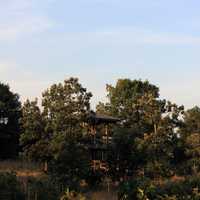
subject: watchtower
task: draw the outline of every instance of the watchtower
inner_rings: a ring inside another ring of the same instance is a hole
[[[87,119],[88,128],[89,127],[88,131],[90,139],[90,142],[88,146],[91,156],[91,165],[93,170],[95,171],[97,170],[108,171],[108,168],[106,160],[107,160],[108,150],[109,144],[111,143],[111,139],[112,139],[110,134],[109,127],[110,124],[115,124],[120,121],[118,118],[113,117],[105,115],[95,114],[97,113],[91,112]]]

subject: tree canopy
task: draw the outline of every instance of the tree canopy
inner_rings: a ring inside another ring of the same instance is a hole
[[[86,116],[90,110],[90,99],[92,95],[80,84],[76,78],[70,78],[63,83],[55,84],[45,91],[42,96],[42,112],[39,107],[36,100],[32,102],[28,100],[24,103],[23,109],[22,123],[23,131],[21,135],[21,144],[24,148],[24,152],[30,159],[40,161],[45,161],[49,163],[49,169],[54,177],[61,177],[58,179],[64,181],[67,185],[71,179],[73,183],[77,178],[81,179],[81,173],[85,173],[84,169],[89,169],[87,162],[89,162],[87,158],[88,154],[87,152],[80,143],[80,141],[83,136],[84,130],[82,124]],[[71,177],[74,173],[78,174],[75,177]]]
[[[16,157],[18,153],[19,149],[19,131],[20,127],[19,120],[21,116],[21,104],[19,100],[19,95],[11,91],[8,85],[1,83],[0,84],[0,158],[7,158]]]
[[[96,108],[96,113],[100,116],[102,120],[111,117],[116,120],[117,124],[98,124],[100,123],[88,124],[88,120],[91,115],[97,116],[90,108],[90,102],[92,95],[87,89],[83,87],[77,78],[69,78],[62,83],[54,84],[47,89],[42,93],[41,106],[36,99],[32,101],[28,100],[24,102],[22,108],[19,100],[19,96],[11,91],[8,85],[0,84],[0,144],[0,158],[11,157],[17,155],[18,144],[19,136],[23,155],[30,160],[48,163],[48,175],[55,181],[60,183],[70,189],[78,189],[81,181],[85,181],[89,185],[100,184],[109,179],[120,184],[119,197],[129,199],[134,199],[138,200],[143,199],[171,199],[171,194],[174,199],[174,190],[167,188],[166,181],[173,181],[174,176],[182,178],[181,186],[185,187],[187,178],[193,187],[200,186],[197,180],[192,178],[199,176],[200,170],[200,107],[195,107],[187,110],[182,106],[176,104],[165,99],[161,99],[159,93],[159,88],[147,81],[126,79],[119,79],[115,85],[107,85],[107,103],[99,102]],[[107,164],[97,170],[92,167],[91,163],[97,162],[101,166],[101,161]],[[195,193],[191,190],[187,190],[192,198],[200,193]],[[175,193],[180,196],[179,191],[183,191],[179,188]],[[93,159],[95,151],[99,155]],[[173,187],[179,186],[173,183]],[[178,196],[180,200],[188,198],[182,198]],[[159,192],[164,190],[164,194]],[[159,188],[157,192],[155,188]]]

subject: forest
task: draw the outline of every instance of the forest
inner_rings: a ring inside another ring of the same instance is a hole
[[[89,194],[93,191],[103,190],[109,193],[113,192],[113,199],[124,200],[200,200],[200,108],[196,106],[186,110],[183,105],[179,105],[166,99],[161,99],[159,87],[147,81],[126,79],[118,79],[114,85],[106,84],[106,102],[99,102],[94,112],[91,108],[91,102],[92,94],[80,83],[78,78],[68,78],[62,82],[51,85],[42,94],[41,101],[36,98],[32,100],[28,99],[24,102],[20,102],[20,95],[11,90],[7,83],[0,83],[0,195],[0,199],[13,200],[96,200],[103,200],[103,198],[92,198]],[[40,176],[31,176],[22,180],[14,169],[9,170],[9,166],[2,167],[5,161],[21,161],[34,164],[42,168]],[[89,119],[91,115],[96,120],[92,127]],[[91,148],[91,141],[95,142],[95,150]],[[100,161],[95,166],[91,164],[95,160]],[[109,120],[115,123],[102,123]],[[25,183],[25,189],[21,186]],[[94,134],[89,133],[92,129]],[[101,124],[98,119],[103,120]],[[105,138],[106,142],[102,142]],[[105,133],[106,126],[106,140]]]

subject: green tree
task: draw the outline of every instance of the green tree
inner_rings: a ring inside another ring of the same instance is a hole
[[[56,158],[56,154],[59,153],[59,148],[62,148],[62,145],[68,140],[74,139],[77,140],[82,137],[83,131],[83,126],[82,124],[86,116],[90,110],[90,103],[91,93],[86,90],[78,81],[79,80],[75,78],[71,78],[64,81],[64,84],[59,83],[53,85],[43,93],[42,105],[44,110],[43,111],[43,115],[45,122],[45,131],[48,136],[50,143],[52,149]]]
[[[118,128],[113,132],[115,132],[112,138],[112,143],[109,148],[108,159],[109,169],[110,167],[109,173],[111,176],[113,180],[119,180],[127,176],[133,176],[134,173],[136,177],[136,171],[141,169],[142,168],[144,164],[146,159],[145,158],[146,155],[144,151],[144,141],[141,137],[140,139],[140,134],[138,130],[132,129],[122,128]]]
[[[38,102],[36,98],[34,101],[31,101],[27,100],[24,104],[22,108],[21,128],[22,134],[21,132],[20,143],[21,145],[24,153],[29,159],[37,161],[43,161],[48,160],[51,156],[49,151],[50,151],[48,143],[48,139],[45,133],[45,124],[44,119],[42,115],[42,113],[38,105]]]
[[[180,152],[180,148],[177,148],[177,144],[181,142],[177,131],[180,127],[182,125],[181,116],[184,110],[184,106],[178,106],[168,101],[159,99],[159,89],[147,81],[123,79],[119,79],[116,86],[107,85],[108,99],[108,103],[105,104],[101,103],[97,106],[97,112],[105,114],[110,114],[118,117],[122,120],[121,125],[121,130],[119,130],[114,134],[112,144],[111,157],[108,162],[113,165],[118,160],[119,168],[133,172],[138,168],[142,172],[147,174],[152,177],[159,176],[168,176],[173,174],[171,170],[171,162],[178,161],[178,152]],[[120,159],[116,157],[122,157]],[[125,175],[127,173],[121,173]]]
[[[78,182],[83,176],[88,168],[87,163],[87,151],[85,151],[81,144],[81,140],[83,136],[84,131],[83,122],[86,116],[90,110],[90,99],[92,95],[80,84],[76,78],[71,78],[64,81],[64,84],[55,84],[50,87],[50,89],[46,90],[43,94],[42,104],[44,109],[43,114],[46,125],[45,127],[45,131],[48,136],[49,140],[49,144],[52,151],[53,159],[51,163],[51,172],[61,179],[59,180],[69,186],[73,184]]]
[[[24,104],[22,121],[23,133],[21,137],[21,143],[23,144],[25,152],[30,158],[49,162],[49,172],[59,181],[69,186],[78,181],[74,181],[82,178],[85,173],[85,170],[88,163],[88,157],[87,150],[83,147],[82,142],[84,131],[83,121],[90,110],[90,99],[92,95],[80,84],[76,78],[71,78],[61,83],[53,85],[43,93],[42,100],[42,112],[37,104],[37,100],[32,102],[28,101]]]
[[[156,86],[151,84],[147,81],[136,80],[124,79],[119,79],[115,86],[107,85],[107,91],[108,103],[105,104],[101,103],[97,106],[97,112],[102,113],[107,113],[117,117],[121,119],[124,127],[131,128],[138,128],[143,129],[144,132],[152,131],[154,128],[154,124],[149,120],[157,120],[156,118],[161,117],[155,115],[158,113],[153,113],[148,116],[147,113],[149,109],[154,109],[155,110],[153,106],[157,106],[157,99],[159,96],[159,90]],[[149,103],[154,104],[149,106]],[[154,115],[153,119],[152,115]]]
[[[168,177],[174,175],[176,171],[177,166],[184,160],[184,156],[182,140],[180,136],[179,131],[183,124],[181,117],[184,110],[184,106],[179,106],[170,102],[166,102],[164,107],[164,111],[161,115],[157,128],[157,131],[148,135],[145,140],[147,162],[145,167],[146,171],[146,176],[151,176],[151,178],[158,177]]]
[[[62,184],[67,188],[72,189],[79,190],[81,180],[86,180],[90,171],[90,162],[89,158],[90,158],[89,154],[87,150],[83,145],[79,144],[75,140],[73,141],[65,140],[65,141],[61,148],[59,153],[57,155],[56,159],[53,159],[50,164],[50,169],[51,177],[52,177],[54,181]]]
[[[189,174],[198,173],[200,170],[200,166],[199,168],[200,162],[199,156],[200,154],[200,108],[196,106],[196,107],[193,108],[186,111],[183,116],[184,124],[179,131],[182,139],[183,139],[183,146],[185,158],[183,165],[183,170],[185,174]]]
[[[118,175],[118,179],[119,178],[125,177],[127,174],[132,175],[143,166],[146,161],[145,158],[147,155],[144,148],[145,144],[146,135],[157,134],[162,116],[165,110],[166,101],[159,99],[159,89],[155,86],[151,84],[147,81],[124,79],[119,79],[116,84],[116,86],[107,85],[107,91],[108,103],[105,104],[101,103],[97,106],[97,112],[103,114],[109,114],[117,117],[121,119],[121,128],[115,129],[113,137],[112,144],[108,160],[111,170],[112,175],[114,176]]]
[[[188,110],[185,112],[183,117],[184,121],[184,125],[181,130],[182,133],[186,135],[187,135],[191,133],[200,133],[200,108],[196,106],[196,107],[193,108]]]
[[[16,157],[18,153],[19,149],[19,132],[20,127],[19,123],[19,119],[21,115],[21,104],[19,100],[19,95],[12,92],[10,90],[9,86],[2,83],[0,83],[0,158],[7,158]]]

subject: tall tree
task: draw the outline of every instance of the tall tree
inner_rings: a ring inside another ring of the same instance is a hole
[[[162,102],[158,100],[159,94],[159,90],[156,86],[151,84],[147,81],[136,80],[124,79],[119,79],[115,86],[107,85],[107,91],[108,103],[105,104],[101,103],[97,106],[97,112],[106,112],[118,117],[122,120],[123,127],[132,128],[138,128],[143,129],[144,132],[153,131],[154,126],[160,117],[160,113],[162,112]]]
[[[21,129],[22,132],[20,138],[20,143],[23,149],[24,154],[31,160],[42,161],[48,160],[48,158],[50,155],[48,141],[48,137],[47,139],[44,129],[45,131],[45,125],[41,110],[40,109],[38,105],[38,100],[36,99],[32,101],[27,100],[24,104],[22,108]]]
[[[122,129],[118,129],[113,138],[113,147],[109,162],[114,171],[119,174],[115,169],[116,162],[118,163],[119,167],[118,167],[122,174],[123,174],[125,170],[132,171],[139,169],[142,171],[154,176],[161,175],[168,175],[172,172],[167,171],[171,166],[168,165],[174,160],[178,161],[177,155],[179,155],[180,149],[176,147],[179,140],[177,131],[180,127],[182,125],[180,117],[184,109],[184,107],[174,104],[168,101],[159,99],[159,89],[147,81],[124,79],[120,79],[115,86],[107,85],[108,99],[108,103],[105,104],[101,103],[97,106],[97,112],[106,114],[110,114],[119,117],[122,121],[121,125]],[[157,174],[153,173],[157,171]]]
[[[45,129],[46,134],[48,135],[50,148],[51,148],[53,158],[50,166],[51,173],[66,185],[71,186],[76,183],[82,178],[85,173],[85,169],[88,169],[87,163],[87,152],[81,144],[81,139],[83,136],[83,128],[82,124],[86,116],[90,110],[90,99],[92,94],[85,89],[81,85],[76,78],[71,78],[64,81],[64,84],[59,83],[53,85],[43,93],[42,105],[44,109],[43,112],[43,116],[46,124]]]
[[[75,78],[71,78],[64,81],[64,84],[59,83],[53,85],[43,93],[42,105],[44,109],[43,112],[43,116],[46,124],[45,131],[46,133],[52,141],[52,147],[59,148],[58,143],[62,144],[63,141],[78,138],[82,133],[82,123],[86,115],[90,109],[90,103],[91,93],[86,90],[78,81],[79,80]],[[56,141],[56,145],[54,147],[54,141]]]
[[[183,126],[179,129],[180,136],[183,142],[182,143],[182,150],[184,153],[184,161],[181,166],[182,166],[181,171],[186,174],[197,173],[200,171],[200,158],[199,160],[200,152],[200,108],[196,106],[186,111],[183,116]]]
[[[192,133],[199,133],[200,135],[200,108],[196,106],[191,109],[187,110],[184,114],[183,118],[184,120],[184,127],[182,127],[182,133],[187,134],[185,135]]]
[[[90,99],[92,94],[85,89],[78,81],[76,78],[71,78],[64,81],[64,83],[54,84],[42,94],[42,112],[37,104],[37,100],[32,102],[28,101],[24,104],[22,121],[23,133],[21,137],[21,142],[24,146],[25,153],[32,159],[43,160],[49,161],[49,169],[52,175],[58,180],[68,185],[77,182],[77,180],[81,178],[87,167],[88,170],[88,153],[81,143],[84,131],[83,123],[86,116],[90,110]]]
[[[19,149],[19,130],[20,126],[19,125],[19,120],[21,113],[21,104],[19,100],[19,95],[15,93],[14,93],[10,90],[9,86],[2,83],[0,83],[0,158],[9,158],[17,156]]]

